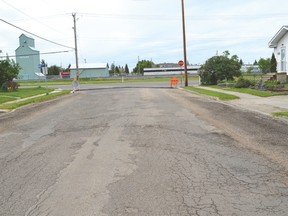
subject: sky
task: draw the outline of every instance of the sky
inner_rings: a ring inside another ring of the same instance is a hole
[[[67,0],[0,0],[0,41],[0,56],[10,55],[14,59],[15,51],[19,45],[19,37],[22,33],[35,39],[35,49],[40,51],[41,57],[50,66],[54,65],[66,67],[70,64],[75,64],[75,54],[73,48],[75,47],[72,12],[76,14],[76,26],[79,63],[105,63],[123,66],[128,65],[131,72],[139,60],[151,60],[155,63],[176,63],[183,58],[183,43],[182,20],[181,0],[83,0],[79,1]],[[288,25],[287,0],[205,0],[184,0],[185,16],[187,60],[190,64],[202,64],[211,57],[217,54],[221,54],[227,50],[233,55],[237,55],[245,63],[252,63],[257,59],[271,57],[273,50],[267,46],[269,42],[283,25]],[[44,38],[55,43],[51,43],[36,36]]]

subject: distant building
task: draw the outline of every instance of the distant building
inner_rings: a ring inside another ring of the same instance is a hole
[[[96,63],[92,64],[92,63],[90,64],[80,64],[78,65],[79,71],[79,78],[92,78],[105,77],[109,77],[109,70],[107,64],[108,63]],[[72,65],[70,69],[70,76],[71,78],[75,78],[76,74],[76,65]]]
[[[178,67],[178,64],[176,63],[160,63],[155,65],[157,66],[155,67],[166,68]]]
[[[258,65],[246,64],[244,65],[242,65],[241,68],[241,72],[244,73],[248,73],[250,69],[250,73],[261,73],[260,69]]]
[[[288,26],[286,25],[285,25],[281,27],[281,28],[271,40],[269,43],[269,47],[272,48],[274,48],[274,54],[277,61],[277,72],[280,73],[286,72],[288,75],[287,68],[288,70],[287,60],[287,56],[288,38]]]
[[[21,67],[19,75],[18,74],[19,79],[26,80],[36,79],[39,77],[34,73],[39,73],[40,56],[40,52],[36,50],[35,49],[35,44],[34,39],[23,34],[22,33],[19,37],[19,47],[15,50],[16,58],[16,63],[18,63]]]
[[[184,68],[182,67],[176,66],[178,67],[166,67],[148,68],[144,68],[143,71],[143,75],[146,76],[164,76],[177,75],[184,74]],[[191,66],[187,66],[187,72],[188,74],[192,74],[197,75],[201,66],[199,65],[189,65]]]

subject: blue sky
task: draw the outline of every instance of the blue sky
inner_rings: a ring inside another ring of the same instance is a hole
[[[0,18],[37,35],[64,45],[74,47],[73,26],[72,12],[77,14],[77,30],[79,54],[79,63],[114,63],[123,66],[127,63],[131,71],[136,66],[138,59],[145,59],[154,61],[155,63],[172,62],[176,63],[183,58],[182,26],[181,19],[181,0],[99,0],[91,1],[85,0],[79,1],[63,0],[59,1],[53,0],[0,0]],[[232,55],[236,54],[246,63],[253,63],[255,59],[271,57],[272,49],[268,48],[268,43],[281,27],[288,24],[288,1],[280,0],[241,0],[222,0],[218,1],[206,0],[201,1],[191,0],[184,0],[185,4],[187,49],[187,58],[190,63],[201,64],[214,55],[229,50]],[[14,55],[18,44],[18,37],[24,32],[0,21],[0,45],[1,55]],[[53,54],[40,56],[50,65],[56,65],[65,67],[70,63],[75,63],[74,51],[65,53]],[[58,51],[65,51],[70,49],[52,44],[33,36],[37,49],[42,53]]]

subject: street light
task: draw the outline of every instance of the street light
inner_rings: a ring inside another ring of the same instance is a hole
[[[188,82],[187,67],[187,63],[186,46],[186,41],[185,24],[185,17],[184,4],[184,0],[181,0],[182,4],[182,21],[183,37],[183,44],[184,60],[184,68],[185,82],[185,86],[188,86]]]

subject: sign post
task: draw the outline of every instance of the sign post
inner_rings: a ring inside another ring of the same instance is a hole
[[[41,68],[42,72],[45,76],[46,90],[46,95],[48,95],[48,86],[47,81],[48,69],[46,64],[41,64]]]
[[[179,66],[181,70],[181,76],[180,74],[181,78],[181,88],[183,86],[182,83],[182,68],[184,64],[184,61],[183,60],[179,60],[178,63]]]

